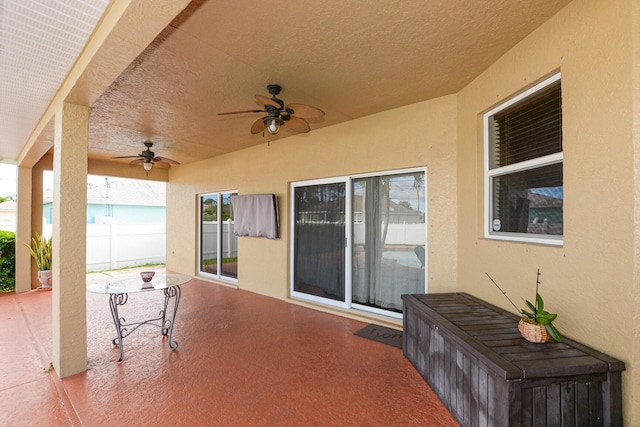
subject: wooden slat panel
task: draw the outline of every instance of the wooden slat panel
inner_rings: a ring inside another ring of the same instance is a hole
[[[483,343],[488,342],[502,341],[509,340],[509,341],[516,340],[521,340],[522,338],[521,334],[517,331],[510,332],[506,333],[495,333],[495,330],[493,334],[480,335],[476,335],[475,338],[479,341]],[[495,343],[492,345],[497,346]]]
[[[479,410],[479,377],[480,369],[478,363],[471,363],[470,367],[469,388],[469,426],[478,426]]]
[[[452,345],[451,348],[447,368],[450,373],[449,383],[450,387],[449,393],[445,396],[449,396],[452,407],[455,407],[457,396],[457,355],[458,349]]]
[[[524,354],[535,353],[543,353],[547,354],[551,352],[568,349],[572,347],[564,343],[549,342],[542,345],[521,340],[514,345],[510,346],[503,346],[491,349],[502,355],[506,353],[520,353]]]
[[[547,416],[546,415],[546,387],[534,387],[532,391],[532,397],[533,427],[546,427]]]
[[[533,388],[526,388],[521,390],[522,400],[522,427],[532,427],[533,419]]]
[[[589,397],[588,384],[582,383],[575,383],[575,393],[576,403],[575,407],[576,421],[576,426],[589,426]]]
[[[478,387],[478,427],[489,427],[488,400],[488,378],[486,370],[479,370]]]
[[[584,355],[584,353],[578,350],[570,348],[554,352],[552,356],[546,354],[542,352],[533,352],[501,353],[502,356],[507,360],[514,362],[522,361],[539,360],[543,359],[548,361],[551,357],[558,358],[579,357]]]
[[[575,393],[575,389],[574,382],[563,382],[561,385],[561,426],[566,426],[567,427],[576,425],[575,412],[574,408],[576,407]]]
[[[471,386],[470,382],[471,372],[471,361],[467,354],[464,354],[463,361],[463,419],[468,423],[470,419],[470,410],[471,406],[470,402],[471,398]]]
[[[503,383],[507,389],[508,397],[508,406],[506,414],[504,417],[508,422],[504,423],[510,427],[520,427],[522,424],[522,419],[521,414],[522,408],[521,404],[522,400],[522,393],[523,389],[520,381],[511,381],[507,383]]]
[[[442,392],[442,396],[450,396],[451,391],[452,387],[451,383],[452,377],[451,367],[452,365],[451,361],[452,357],[452,353],[455,354],[455,348],[452,349],[453,346],[447,341],[445,347],[445,352],[444,354],[442,371],[444,372],[443,380],[444,380]]]
[[[506,333],[510,333],[518,330],[514,326],[512,321],[507,322],[503,321],[501,322],[496,322],[490,327],[483,325],[472,325],[465,327],[465,331],[469,334],[475,336],[488,334],[495,333],[500,333],[504,332]]]
[[[561,416],[561,399],[560,384],[554,384],[546,387],[546,426],[556,426],[560,424]]]
[[[444,390],[445,377],[447,374],[446,368],[448,364],[448,361],[445,357],[446,350],[445,352],[446,347],[451,345],[450,342],[444,338],[440,332],[438,335],[439,348],[438,363],[438,368],[440,372],[439,381],[439,389],[442,394]]]
[[[591,426],[604,426],[603,411],[603,405],[602,401],[603,393],[602,384],[595,382],[588,383],[589,391],[589,417]]]
[[[416,325],[420,342],[419,351],[418,350],[420,361],[421,371],[424,377],[426,378],[430,371],[429,358],[429,352],[431,344],[431,329],[429,323],[422,325]],[[419,322],[421,320],[418,318],[415,319]]]
[[[597,359],[586,355],[582,356],[562,359],[544,358],[533,360],[522,360],[517,362],[517,366],[521,367],[523,378],[539,378],[552,377],[571,376],[606,372],[606,366]]]
[[[604,408],[605,424],[613,426],[623,425],[622,406],[621,372],[617,371],[608,373],[607,380],[603,382],[603,389],[604,395],[603,397],[605,404]]]
[[[510,426],[509,405],[511,398],[510,382],[505,381],[492,375],[488,371],[488,391],[487,396],[488,418],[488,424],[491,426]],[[517,425],[513,425],[513,427],[517,427]]]
[[[455,405],[457,415],[459,420],[464,420],[464,355],[462,351],[458,351],[456,355],[456,407]]]

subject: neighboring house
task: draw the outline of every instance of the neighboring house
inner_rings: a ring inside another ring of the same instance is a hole
[[[529,209],[529,214],[528,233],[550,233],[549,229],[554,229],[553,234],[563,234],[563,228],[562,220],[563,216],[563,199],[529,192],[528,199],[530,200]]]
[[[3,230],[15,232],[16,222],[16,202],[12,200],[6,200],[0,204],[0,230]]]
[[[139,180],[113,178],[105,178],[105,184],[87,186],[87,224],[94,224],[117,223],[121,224],[146,223],[164,223],[166,216],[165,200],[166,196],[166,184],[159,182]],[[53,190],[46,190],[44,195],[43,214],[47,224],[52,224],[52,204]]]

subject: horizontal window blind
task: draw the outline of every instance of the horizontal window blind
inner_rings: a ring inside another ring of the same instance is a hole
[[[561,89],[560,80],[541,92],[493,115],[489,120],[491,149],[490,169],[493,169],[537,158],[562,151],[562,118]]]

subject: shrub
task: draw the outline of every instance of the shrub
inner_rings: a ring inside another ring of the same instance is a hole
[[[0,292],[7,292],[15,290],[15,233],[8,231],[0,230]]]

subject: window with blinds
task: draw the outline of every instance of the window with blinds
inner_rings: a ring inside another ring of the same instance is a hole
[[[486,161],[485,186],[488,197],[486,207],[487,237],[558,244],[562,244],[563,228],[562,104],[560,74],[557,74],[492,110],[484,116],[485,128]]]

